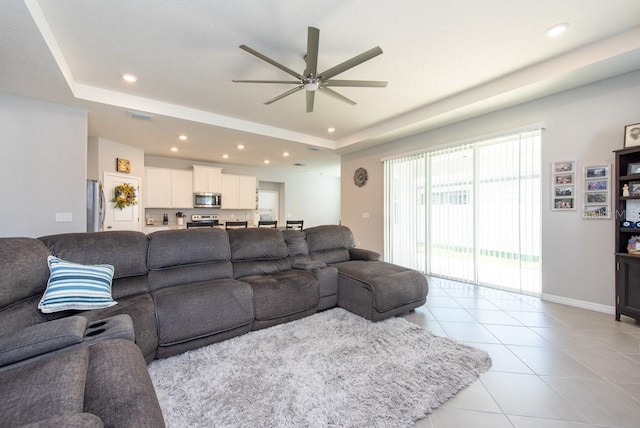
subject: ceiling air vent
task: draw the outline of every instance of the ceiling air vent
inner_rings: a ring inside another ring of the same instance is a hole
[[[303,163],[294,163],[294,166],[301,167],[307,166]]]
[[[316,152],[321,150],[321,148],[319,147],[314,146],[311,146],[307,148],[312,151],[316,151]]]
[[[137,119],[146,120],[151,120],[155,116],[151,114],[143,112],[137,111],[128,110],[128,115],[133,118]]]

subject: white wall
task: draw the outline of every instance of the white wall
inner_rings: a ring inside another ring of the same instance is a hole
[[[85,110],[18,97],[0,95],[0,146],[2,150],[0,176],[0,236],[18,236],[37,237],[51,234],[86,231],[86,173],[87,151],[87,118]],[[55,213],[71,213],[71,222],[55,222]]]
[[[635,72],[496,112],[342,157],[342,172],[341,199],[343,224],[350,226],[362,247],[383,252],[383,167],[380,159],[385,156],[395,155],[427,147],[443,145],[538,122],[546,122],[547,130],[543,132],[542,143],[543,176],[542,209],[542,290],[546,294],[612,307],[614,301],[614,220],[582,220],[579,211],[559,212],[550,210],[550,165],[552,161],[577,160],[579,172],[586,165],[613,163],[614,157],[612,151],[623,147],[623,129],[625,125],[640,122],[640,72]],[[369,173],[369,182],[362,188],[355,187],[352,178],[357,167],[365,167]],[[362,212],[369,212],[370,219],[362,219]]]
[[[325,224],[338,224],[340,220],[340,178],[318,174],[296,173],[266,167],[262,168],[255,168],[214,164],[209,164],[197,161],[151,156],[145,156],[145,166],[181,169],[191,169],[193,164],[198,164],[221,167],[224,173],[255,176],[261,181],[283,183],[285,196],[284,207],[284,217],[290,219],[303,219],[305,228]],[[236,213],[225,213],[226,210],[220,210],[223,215],[231,215]]]

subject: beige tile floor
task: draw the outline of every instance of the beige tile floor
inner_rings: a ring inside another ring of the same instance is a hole
[[[543,301],[536,298],[432,278],[427,304],[404,316],[407,320],[428,328],[435,334],[452,338],[489,351],[493,361],[492,368],[469,387],[459,393],[430,415],[416,424],[416,428],[501,427],[519,428],[640,427],[640,324],[625,316],[620,323],[611,315]]]

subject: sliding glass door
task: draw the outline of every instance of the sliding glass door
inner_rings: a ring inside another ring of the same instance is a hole
[[[440,150],[415,154],[385,161],[385,256],[388,261],[417,269],[433,275],[536,295],[540,292],[540,129]]]

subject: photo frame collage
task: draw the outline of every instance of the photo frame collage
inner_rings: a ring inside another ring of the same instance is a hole
[[[605,165],[584,166],[582,177],[583,186],[582,211],[582,219],[610,219],[610,165]],[[551,209],[555,211],[576,211],[578,204],[578,176],[576,168],[576,161],[561,161],[552,163],[552,198]],[[640,182],[637,190],[640,192]]]

